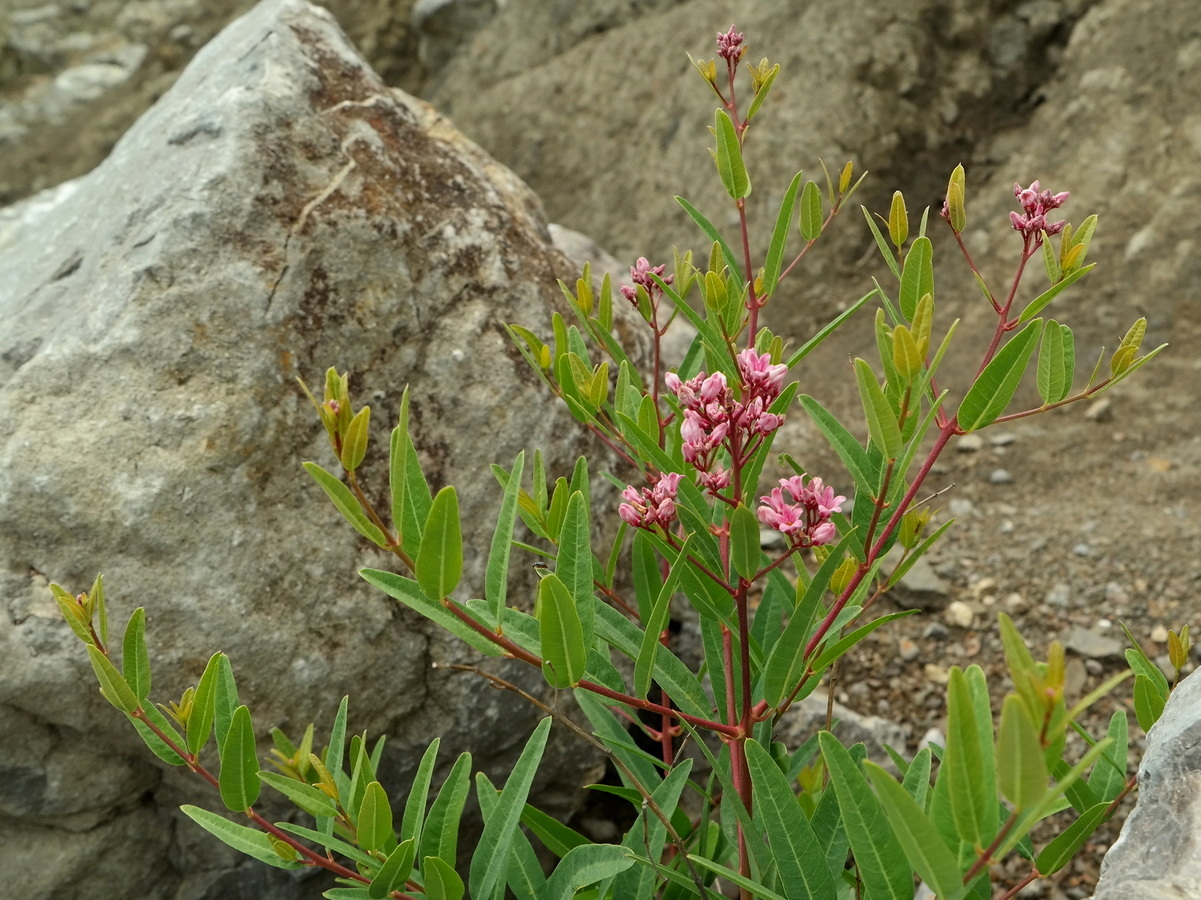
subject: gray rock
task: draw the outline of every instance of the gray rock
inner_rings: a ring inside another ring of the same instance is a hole
[[[412,25],[419,35],[418,52],[423,63],[435,70],[444,65],[474,33],[481,29],[496,14],[499,0],[417,0],[411,11]]]
[[[890,590],[889,595],[899,604],[907,608],[918,608],[926,610],[940,609],[946,606],[949,601],[949,590],[944,580],[936,573],[927,556],[923,556],[917,560],[896,585]],[[889,553],[884,571],[889,571],[899,557],[898,547]]]
[[[477,659],[457,642],[358,580],[355,567],[389,562],[357,537],[298,466],[306,458],[332,466],[328,444],[294,378],[319,386],[326,365],[351,371],[356,398],[373,403],[375,446],[362,471],[369,495],[384,499],[386,438],[404,383],[412,383],[412,426],[431,482],[459,484],[468,551],[462,595],[478,594],[498,495],[486,463],[509,464],[519,448],[542,446],[554,472],[567,471],[582,444],[503,334],[501,322],[521,321],[546,334],[550,310],[563,302],[554,281],[576,274],[551,242],[538,200],[524,185],[420,102],[387,88],[359,57],[328,14],[299,0],[271,0],[222,32],[92,174],[6,213],[0,252],[0,418],[0,655],[0,812],[8,895],[33,899],[86,894],[108,898],[225,897],[243,862],[181,817],[180,802],[214,806],[215,797],[197,777],[159,767],[125,721],[99,697],[83,649],[61,620],[46,588],[49,578],[81,591],[103,569],[116,636],[134,605],[146,606],[157,700],[178,697],[217,648],[229,653],[261,736],[276,723],[297,736],[311,716],[327,727],[342,693],[352,694],[350,730],[391,736],[380,779],[399,787],[429,738],[442,733],[444,760],[467,745],[501,779],[539,714],[513,695],[487,689],[473,676],[431,671],[431,663]],[[537,786],[539,805],[567,813],[596,762],[574,739],[558,743],[544,765],[558,776]],[[315,896],[321,889],[266,869],[253,881],[255,897]],[[502,672],[537,693],[541,673],[509,666]],[[515,603],[530,587],[514,581]]]
[[[1150,900],[1190,900],[1197,896],[1197,887],[1201,882],[1201,850],[1195,837],[1201,827],[1201,714],[1201,677],[1192,675],[1182,681],[1168,701],[1161,719],[1150,731],[1138,775],[1139,786],[1136,807],[1125,822],[1120,835],[1103,860],[1094,900],[1125,900],[1132,897]]]
[[[1071,627],[1062,640],[1065,649],[1072,651],[1083,657],[1092,659],[1121,658],[1124,650],[1122,642],[1110,637],[1102,635],[1081,626],[1077,625]]]
[[[989,478],[990,483],[996,485],[1011,484],[1014,480],[1014,476],[1007,470],[1003,468],[997,468],[990,473]]]

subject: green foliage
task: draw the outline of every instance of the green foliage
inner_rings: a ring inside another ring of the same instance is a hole
[[[824,729],[795,749],[772,742],[773,724],[875,630],[912,611],[879,615],[870,609],[949,529],[920,498],[936,492],[934,465],[952,437],[1096,396],[1127,378],[1164,348],[1140,355],[1147,324],[1137,319],[1110,359],[1110,376],[1075,392],[1073,331],[1039,313],[1094,267],[1084,263],[1098,220],[1063,227],[1057,251],[1047,234],[1025,234],[1011,285],[995,295],[965,250],[962,256],[997,320],[970,382],[939,373],[957,323],[938,323],[929,209],[913,223],[902,193],[894,192],[887,214],[863,213],[891,282],[875,286],[795,349],[759,323],[759,313],[838,215],[859,185],[850,162],[822,187],[798,173],[784,192],[763,260],[756,261],[744,201],[751,191],[747,137],[781,68],[765,60],[748,68],[752,100],[744,114],[710,61],[695,66],[721,103],[715,112],[712,155],[739,225],[729,238],[688,201],[677,198],[704,240],[707,260],[676,251],[672,273],[641,260],[623,294],[636,306],[637,320],[621,323],[607,275],[597,287],[587,266],[542,336],[519,324],[505,325],[521,357],[574,418],[613,449],[611,473],[584,457],[560,474],[539,448],[492,470],[501,491],[481,586],[464,586],[465,548],[456,487],[431,491],[419,457],[407,386],[389,442],[387,511],[378,511],[359,475],[371,450],[370,407],[353,408],[348,374],[327,370],[321,402],[304,384],[342,473],[303,465],[351,528],[394,558],[394,570],[365,568],[361,577],[480,654],[540,668],[551,691],[572,689],[582,720],[552,700],[499,789],[481,772],[473,778],[483,829],[465,872],[458,871],[460,830],[472,785],[472,758],[463,752],[436,786],[440,740],[430,741],[408,785],[386,787],[380,779],[383,742],[348,732],[348,701],[342,700],[320,752],[310,724],[296,742],[273,729],[269,771],[263,765],[254,724],[224,653],[211,656],[196,686],[161,709],[150,703],[152,654],[144,608],[133,611],[114,660],[102,580],[78,596],[52,585],[54,600],[87,654],[105,699],[127,716],[158,759],[200,773],[246,824],[191,806],[184,812],[221,842],[279,868],[323,867],[339,877],[330,898],[672,898],[713,896],[718,877],[761,899],[913,898],[915,875],[942,898],[987,897],[989,865],[1017,851],[1046,875],[1066,865],[1130,790],[1128,716],[1115,712],[1104,736],[1091,736],[1076,720],[1127,676],[1114,676],[1081,698],[1065,698],[1064,650],[1056,641],[1038,661],[1006,615],[998,623],[1013,688],[996,709],[982,668],[949,671],[946,747],[888,752],[900,779]],[[618,843],[594,843],[529,803],[553,718],[610,762],[620,783],[593,786],[630,802],[636,819]],[[867,427],[849,427],[786,373],[870,302],[877,360],[855,359],[851,368]],[[817,476],[784,453],[777,462],[793,475],[764,484],[782,419],[807,415],[846,471]],[[1163,712],[1173,686],[1130,635],[1133,706],[1139,726],[1148,729]],[[699,625],[704,659],[693,668],[673,649],[671,618],[683,611]],[[956,248],[966,225],[965,172],[959,165],[949,179],[944,218]],[[1050,284],[1018,313],[1011,309],[1028,263],[1038,253]],[[269,822],[255,809],[263,784],[295,805],[304,821]],[[696,330],[683,360],[666,360],[663,336],[681,319]],[[1071,806],[1077,818],[1036,849],[1030,834],[1047,816]],[[1040,407],[1010,412],[1035,352]],[[650,367],[623,343],[631,326],[651,331]],[[511,578],[533,563],[541,577],[520,587],[535,608],[519,608]],[[1191,647],[1186,627],[1169,638],[1177,678]],[[602,506],[601,478],[624,490],[620,518]],[[680,749],[684,740],[709,764],[703,779]],[[763,549],[762,526],[781,531],[784,549]],[[961,400],[953,416],[943,409],[945,381]],[[535,841],[558,860],[544,871]],[[1069,747],[1068,729],[1085,739],[1082,753]]]

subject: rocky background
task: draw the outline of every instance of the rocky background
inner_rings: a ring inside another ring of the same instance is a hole
[[[737,22],[752,50],[784,66],[748,151],[761,240],[791,174],[851,160],[872,174],[855,200],[883,212],[893,189],[904,190],[912,212],[939,203],[951,167],[966,165],[971,252],[995,288],[1010,276],[1017,246],[1006,220],[1015,179],[1073,192],[1068,217],[1102,216],[1090,256],[1103,264],[1053,312],[1077,328],[1078,379],[1139,314],[1149,318],[1147,345],[1173,342],[1166,354],[1087,413],[1081,405],[963,443],[938,472],[956,528],[907,598],[928,612],[882,632],[834,689],[851,708],[900,722],[913,743],[939,724],[946,667],[976,661],[999,678],[995,610],[1007,609],[1040,651],[1052,637],[1068,643],[1072,683],[1083,691],[1121,666],[1120,621],[1157,655],[1168,628],[1195,621],[1201,416],[1198,412],[1197,202],[1201,186],[1201,22],[1177,0],[931,0],[732,4],[701,0],[332,1],[328,7],[375,72],[361,65],[327,20],[277,1],[197,56],[248,3],[179,0],[9,1],[0,13],[0,204],[0,318],[0,686],[0,840],[15,897],[313,897],[320,890],[237,865],[173,810],[197,797],[187,779],[160,771],[89,687],[90,673],[45,592],[47,578],[81,589],[102,569],[117,609],[145,604],[164,685],[187,684],[213,649],[228,649],[263,721],[298,729],[348,691],[362,727],[393,734],[397,779],[434,730],[475,749],[490,743],[496,767],[525,726],[496,702],[480,726],[460,703],[483,688],[430,677],[427,664],[454,651],[355,581],[352,569],[369,560],[295,468],[326,451],[291,383],[337,363],[387,419],[403,383],[428,384],[426,461],[489,509],[491,487],[463,446],[486,433],[488,461],[540,443],[571,459],[562,420],[549,417],[495,330],[495,321],[543,317],[572,266],[552,245],[547,220],[584,232],[623,261],[704,245],[671,196],[681,193],[721,223],[724,208],[706,148],[713,103],[683,54],[709,58],[714,32]],[[767,314],[777,332],[800,333],[863,294],[884,271],[858,213],[851,209]],[[972,372],[972,341],[989,316],[936,222],[939,323],[963,318],[949,372]],[[855,409],[849,378],[826,375],[873,346],[865,321],[806,363],[804,389],[836,408]],[[1086,897],[1096,879],[1096,854],[1029,890],[1032,896]],[[837,469],[820,438],[794,415],[790,449],[814,471]],[[450,354],[465,334],[483,335],[465,359]],[[427,100],[433,109],[390,93],[386,85]],[[231,645],[224,631],[251,624]]]

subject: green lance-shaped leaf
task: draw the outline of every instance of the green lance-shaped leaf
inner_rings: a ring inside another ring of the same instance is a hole
[[[984,765],[982,741],[965,673],[958,667],[952,667],[947,690],[948,717],[947,724],[947,741],[940,778],[947,778],[952,813],[957,833],[967,843],[978,846],[987,846],[998,826],[994,784],[979,777]]]
[[[784,195],[773,231],[765,261],[763,290],[765,295],[769,297],[775,292],[783,265],[783,258],[798,193],[803,173],[797,172]]]
[[[732,513],[730,519],[730,551],[733,568],[738,575],[749,580],[759,569],[762,556],[760,544],[760,529],[755,513],[740,503]]]
[[[461,878],[452,866],[440,857],[426,856],[422,863],[425,897],[429,900],[463,900],[465,887]]]
[[[381,547],[387,547],[387,539],[383,533],[368,517],[363,511],[357,499],[349,488],[337,478],[314,462],[303,462],[303,466],[316,481],[346,520],[362,535]]]
[[[650,859],[659,859],[666,841],[666,825],[648,807],[640,810],[638,819],[623,840],[623,845],[635,852],[647,854]],[[600,895],[616,897],[645,897],[653,895],[655,871],[645,865],[625,870],[612,880],[612,894],[608,893],[605,884],[601,886]],[[652,792],[652,800],[657,807],[670,815],[676,808],[692,767],[692,760],[685,758],[677,763]]]
[[[966,892],[959,867],[954,856],[924,811],[902,785],[897,783],[884,769],[870,761],[864,761],[863,766],[876,791],[895,839],[901,847],[910,867],[916,872],[940,900],[961,900]],[[912,886],[908,895],[912,897]]]
[[[861,769],[850,753],[831,733],[824,731],[819,734],[819,743],[830,774],[860,876],[869,897],[908,900],[913,897],[913,884],[910,870],[905,864],[906,852],[894,831],[898,825],[881,815],[881,803],[872,793]],[[890,782],[908,799],[909,793],[889,777]]]
[[[56,584],[51,584],[52,594],[65,620],[75,634],[86,644],[94,643],[89,628],[89,619],[84,607],[77,602],[74,596]]]
[[[128,718],[151,751],[160,759],[174,766],[186,765],[187,761],[177,753],[148,726],[150,721],[178,747],[185,747],[185,742],[173,725],[155,706],[147,704],[142,707],[142,712],[148,722],[128,714]]]
[[[591,645],[594,627],[595,607],[593,557],[590,541],[591,518],[586,496],[580,490],[571,490],[559,535],[559,549],[555,569],[557,576],[567,589],[575,605],[585,646]]]
[[[399,836],[402,841],[413,839],[420,846],[425,818],[425,812],[435,763],[441,740],[435,737],[423,754],[416,774],[412,780],[408,797],[406,799]]]
[[[1015,394],[1037,342],[1040,331],[1041,320],[1035,319],[1013,337],[996,355],[979,375],[961,402],[957,416],[958,424],[966,433],[986,426],[1002,415]]]
[[[520,451],[516,458],[505,488],[496,526],[491,542],[485,577],[485,595],[492,613],[492,621],[499,621],[501,610],[506,604],[508,575],[512,543],[524,464],[524,451]]]
[[[861,206],[865,219],[883,259],[890,270],[899,281],[901,277],[901,270],[894,252],[881,232],[872,213],[866,207]]]
[[[458,830],[470,786],[471,755],[464,751],[458,758],[439,790],[429,810],[422,833],[421,847],[425,858],[435,857],[452,866],[457,857]]]
[[[1147,321],[1145,317],[1137,319],[1124,336],[1119,346],[1111,359],[1111,373],[1115,376],[1121,375],[1129,369],[1136,359],[1146,331]]]
[[[1094,268],[1095,263],[1072,272],[1064,277],[1030,302],[1023,310],[1019,317],[1019,322],[1026,322],[1038,315],[1055,297],[1076,281],[1080,279]]]
[[[734,199],[743,199],[751,193],[751,187],[749,177],[742,156],[741,149],[735,127],[727,112],[723,109],[718,109],[715,114],[715,126],[716,148],[715,160],[721,181],[727,192]]]
[[[834,880],[826,861],[824,852],[785,776],[767,751],[753,739],[745,743],[748,764],[755,793],[754,819],[766,833],[787,897],[819,900],[836,895]]]
[[[856,358],[854,364],[856,379],[871,439],[887,459],[894,459],[900,455],[903,445],[902,437],[896,415],[880,387],[875,375],[868,363],[860,358]]]
[[[1073,824],[1047,844],[1037,857],[1036,866],[1040,875],[1048,876],[1058,871],[1073,858],[1097,828],[1105,819],[1109,810],[1109,803],[1101,802],[1091,807],[1079,816]]]
[[[799,402],[817,427],[821,431],[851,475],[858,489],[867,490],[879,483],[880,471],[874,466],[866,451],[838,419],[810,395],[800,395]]]
[[[711,242],[717,243],[720,247],[725,263],[736,277],[739,283],[744,283],[745,279],[738,257],[717,228],[705,216],[683,197],[676,195],[675,199]]]
[[[1140,728],[1147,733],[1159,719],[1165,706],[1165,701],[1152,680],[1143,674],[1137,674],[1135,678],[1133,696],[1136,715]]]
[[[955,234],[960,234],[966,226],[965,193],[965,173],[963,167],[960,163],[954,169],[949,180],[946,199],[949,217],[949,222]]]
[[[643,621],[644,629],[643,636],[635,667],[635,695],[645,699],[652,683],[657,651],[660,646],[660,636],[668,624],[671,598],[676,591],[682,574],[689,564],[688,555],[693,536],[689,535],[679,552],[667,578],[658,592],[649,616]]]
[[[920,374],[924,360],[913,334],[908,327],[902,324],[896,326],[893,330],[892,359],[893,365],[898,374],[906,383],[910,382]]]
[[[1041,800],[1046,791],[1048,774],[1035,723],[1027,706],[1016,694],[1010,694],[1004,700],[996,752],[998,785],[1002,794],[1018,811],[1028,809]]]
[[[211,733],[214,721],[218,688],[218,678],[223,654],[217,653],[210,658],[198,683],[193,702],[192,712],[188,719],[186,730],[187,749],[193,754],[197,754],[207,741]]]
[[[540,721],[522,751],[488,817],[470,865],[469,880],[471,897],[482,900],[491,896],[505,874],[509,863],[509,852],[538,764],[541,759],[552,720],[548,717]]]
[[[1099,798],[1107,802],[1113,802],[1125,787],[1128,752],[1128,722],[1126,710],[1118,710],[1111,717],[1106,735],[1114,742],[1098,762],[1088,781],[1090,787]]]
[[[807,241],[814,241],[821,235],[823,219],[821,191],[816,182],[808,181],[802,190],[801,197],[801,206],[799,220],[799,229],[803,239]]]
[[[348,471],[354,471],[359,467],[365,457],[368,444],[370,413],[370,406],[364,406],[351,420],[344,435],[340,461],[344,469]]]
[[[587,662],[587,650],[576,604],[567,588],[555,573],[550,573],[540,580],[538,590],[539,617],[544,677],[552,687],[561,688],[575,686],[584,675]]]
[[[100,684],[102,695],[119,710],[126,713],[131,713],[139,707],[138,697],[125,679],[108,658],[94,644],[87,644],[87,650],[91,664]]]
[[[1070,328],[1050,319],[1044,327],[1039,353],[1037,373],[1038,388],[1044,404],[1050,405],[1062,401],[1071,390],[1073,380],[1075,359],[1073,334]]]
[[[139,701],[145,700],[151,688],[151,676],[149,659],[145,636],[145,609],[139,606],[132,614],[125,631],[122,646],[122,662],[123,676],[134,692]]]
[[[423,529],[432,500],[409,429],[409,395],[407,385],[402,395],[398,424],[391,433],[389,476],[392,522],[399,535],[402,547],[411,557],[415,557],[419,551]]]
[[[232,822],[218,814],[195,806],[184,805],[180,808],[186,815],[207,831],[232,848],[259,861],[280,869],[297,869],[302,867],[301,862],[285,860],[275,850],[267,834],[254,828]]]
[[[748,123],[754,118],[767,96],[774,81],[780,70],[780,64],[776,63],[764,74],[760,71],[758,85],[745,119]]]
[[[262,782],[284,794],[300,809],[313,816],[335,816],[337,811],[334,802],[327,794],[308,784],[275,772],[259,771],[258,776]]]
[[[934,295],[934,280],[932,258],[932,242],[923,236],[914,240],[904,262],[902,271],[899,298],[901,313],[908,322],[914,322],[918,302],[926,294]]]
[[[259,768],[256,743],[250,713],[246,705],[240,705],[234,712],[224,741],[219,748],[220,760],[219,787],[222,800],[228,809],[235,811],[245,811],[257,801],[261,788],[261,783],[258,777]]]
[[[380,900],[394,890],[402,887],[411,873],[417,850],[417,844],[412,838],[401,842],[391,851],[368,887],[368,895],[374,900]]]
[[[539,900],[570,900],[585,887],[614,876],[630,868],[634,863],[634,854],[629,848],[620,845],[588,843],[571,849],[561,860],[548,880]]]
[[[463,563],[462,536],[457,493],[453,486],[442,487],[434,499],[425,526],[420,550],[415,563],[415,577],[422,590],[430,599],[439,600],[450,596],[461,578]]]
[[[377,780],[367,785],[358,813],[357,822],[357,833],[358,843],[369,852],[379,849],[390,839],[394,837],[392,829],[393,820],[391,807],[387,795]]]
[[[429,597],[420,587],[417,582],[396,573],[366,568],[358,572],[363,579],[456,636],[477,650],[489,656],[499,656],[504,653],[498,646],[468,625],[446,608],[440,600]]]
[[[890,238],[895,246],[899,248],[904,244],[907,239],[909,230],[909,219],[902,191],[895,191],[892,198],[888,219],[888,226]]]

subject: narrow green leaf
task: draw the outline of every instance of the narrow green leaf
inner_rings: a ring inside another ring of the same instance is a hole
[[[819,742],[842,813],[844,823],[860,876],[868,896],[875,898],[895,898],[909,900],[913,897],[913,882],[910,868],[905,865],[905,849],[894,832],[899,830],[891,815],[887,818],[881,814],[881,802],[873,795],[862,770],[850,753],[831,733],[824,731],[819,734]],[[912,799],[902,787],[886,775],[889,781],[916,808]]]
[[[489,656],[499,656],[504,653],[493,643],[466,624],[453,614],[440,602],[431,598],[421,589],[416,581],[391,572],[366,568],[358,572],[363,579],[455,635],[474,648]]]
[[[812,661],[811,666],[814,672],[822,671],[843,655],[853,646],[861,641],[880,626],[890,621],[916,614],[921,610],[911,609],[890,613],[880,617],[867,624],[856,629],[823,649],[821,653]]]
[[[518,500],[524,464],[524,450],[517,455],[505,487],[496,527],[491,542],[485,577],[485,596],[491,609],[493,621],[499,621],[501,609],[506,605],[507,593],[507,578],[509,569],[513,534],[516,520]]]
[[[666,840],[667,832],[666,824],[647,807],[640,808],[638,819],[625,836],[622,844],[632,851],[646,853],[651,859],[660,860]],[[652,867],[639,866],[620,873],[613,879],[611,893],[602,885],[599,896],[638,898],[652,896],[656,873]],[[669,816],[676,808],[692,768],[692,760],[687,758],[678,762],[667,775],[654,789],[651,796],[654,804]]]
[[[240,705],[234,712],[226,737],[219,749],[220,758],[219,787],[222,800],[228,809],[239,812],[245,811],[257,801],[261,788],[261,783],[258,778],[259,765],[256,745],[250,713],[246,705]]]
[[[952,812],[957,831],[963,841],[976,846],[987,846],[998,826],[996,811],[995,786],[992,782],[986,783],[978,776],[983,768],[982,742],[964,671],[957,667],[951,667],[947,690],[947,742],[940,776],[948,779]]]
[[[461,578],[463,563],[462,537],[457,493],[454,487],[449,485],[442,488],[435,497],[425,525],[420,551],[415,562],[415,577],[422,590],[430,599],[439,600],[450,596]]]
[[[1118,710],[1112,716],[1109,723],[1107,735],[1114,742],[1098,761],[1097,765],[1089,779],[1089,784],[1099,798],[1107,802],[1113,802],[1125,787],[1128,755],[1128,720],[1125,710]]]
[[[1035,317],[1061,292],[1092,270],[1097,264],[1092,263],[1067,275],[1057,283],[1049,288],[1029,303],[1023,310],[1019,317],[1018,322],[1027,322]]]
[[[878,291],[874,290],[861,297],[818,331],[784,362],[790,368],[795,366],[839,328],[867,302]]]
[[[480,900],[491,897],[507,870],[510,847],[539,762],[545,747],[552,720],[548,717],[539,722],[513,768],[484,828],[470,866],[469,880],[471,896]]]
[[[256,829],[234,823],[215,813],[192,805],[182,805],[181,811],[204,829],[232,848],[257,860],[277,868],[286,869],[295,869],[302,868],[303,864],[297,861],[285,860],[276,853],[267,834]]]
[[[786,894],[790,898],[824,900],[835,895],[834,880],[826,861],[823,847],[819,843],[784,775],[766,750],[756,741],[748,740],[745,745],[748,765],[755,790],[754,820],[765,830]]]
[[[336,806],[329,796],[311,785],[275,772],[260,771],[256,774],[262,782],[284,794],[301,810],[314,816],[334,816],[337,811]]]
[[[566,588],[575,606],[585,647],[591,645],[594,628],[595,608],[593,556],[590,541],[591,515],[585,494],[573,489],[568,500],[559,537],[559,546],[555,573]]]
[[[210,658],[198,683],[194,697],[192,711],[189,717],[186,730],[187,748],[192,754],[197,754],[206,743],[211,733],[215,714],[218,678],[220,666],[220,658],[224,654],[217,653]]]
[[[1047,844],[1037,857],[1036,865],[1040,875],[1049,876],[1058,871],[1072,859],[1105,819],[1109,806],[1107,802],[1100,802],[1081,814],[1073,824]]]
[[[1166,677],[1156,664],[1155,665],[1134,639],[1124,625],[1122,626],[1133,646],[1125,651],[1124,655],[1132,671],[1147,678],[1151,682],[1160,698],[1165,702],[1170,692],[1170,687]]]
[[[392,829],[393,820],[391,808],[387,795],[377,780],[367,785],[361,806],[358,811],[357,826],[357,838],[359,845],[369,852],[379,849],[390,839],[394,837]]]
[[[102,695],[119,710],[126,713],[131,713],[139,707],[139,700],[125,679],[108,658],[93,643],[86,646],[91,664],[100,684]]]
[[[304,461],[303,466],[316,481],[346,520],[362,535],[381,547],[387,548],[387,539],[381,530],[367,517],[351,490],[344,483],[315,463]]]
[[[635,861],[631,849],[620,845],[589,843],[572,848],[554,869],[539,900],[570,900],[582,889],[599,881],[616,875],[630,868]]]
[[[919,301],[926,294],[934,295],[934,280],[932,258],[932,242],[924,236],[914,240],[904,261],[898,300],[902,314],[907,321],[913,322]]]
[[[83,608],[72,595],[56,584],[52,584],[51,589],[55,600],[65,620],[73,632],[86,644],[92,644],[93,640],[89,627],[89,620]]]
[[[1026,704],[1014,693],[1004,699],[997,748],[997,771],[999,788],[1002,795],[1020,811],[1029,808],[1041,799],[1046,790],[1048,775],[1036,728]]]
[[[798,193],[803,175],[798,171],[786,191],[780,207],[765,261],[763,294],[770,298],[775,292],[783,265],[783,258]]]
[[[171,765],[176,766],[186,765],[187,761],[169,746],[141,719],[127,714],[127,717],[149,748],[158,758]],[[185,747],[184,740],[175,728],[157,708],[147,703],[142,709],[142,714],[179,747]]]
[[[689,854],[688,859],[696,865],[714,873],[724,879],[729,881],[736,886],[744,889],[757,900],[792,900],[791,896],[785,897],[767,888],[757,881],[743,876],[737,871],[698,854]],[[695,892],[695,886],[692,881],[681,876],[672,880],[676,883],[686,888],[691,888]],[[666,876],[668,871],[663,872]]]
[[[664,583],[660,588],[649,618],[645,619],[643,625],[643,637],[635,664],[635,696],[645,699],[650,688],[657,654],[660,644],[660,637],[667,625],[670,612],[670,602],[680,581],[682,571],[689,566],[688,557],[692,536],[690,535],[681,548]]]
[[[145,637],[145,609],[139,606],[132,614],[124,633],[122,648],[122,668],[124,677],[139,701],[145,700],[151,688],[151,675],[149,657]]]
[[[725,110],[720,108],[715,111],[716,163],[721,181],[727,192],[734,199],[743,199],[751,193],[750,181],[743,161],[740,143],[733,123]]]
[[[592,843],[589,839],[574,829],[527,803],[522,810],[521,822],[552,853],[560,859],[576,846]]]
[[[751,579],[760,567],[763,554],[760,545],[760,528],[755,514],[747,506],[739,504],[730,515],[730,546],[731,562],[736,573],[747,580]]]
[[[370,413],[370,406],[365,406],[351,419],[344,436],[340,461],[344,469],[348,471],[354,471],[359,467],[365,457],[368,444]]]
[[[956,859],[924,812],[906,790],[883,769],[871,761],[864,761],[863,766],[876,791],[895,840],[899,842],[910,868],[917,873],[940,900],[962,900],[966,891]]]
[[[862,211],[883,259],[890,270],[899,281],[901,277],[901,269],[897,261],[895,254],[877,225],[870,211],[866,207],[860,206]]]
[[[339,795],[340,800],[345,808],[349,790],[343,790],[343,785],[349,787],[342,769],[345,747],[348,712],[348,696],[343,696],[339,704],[330,732],[329,742],[322,756],[322,761],[333,779]],[[333,818],[323,817],[317,820],[318,830],[331,835],[334,824]]]
[[[435,738],[423,754],[416,773],[411,782],[408,796],[406,800],[399,837],[402,842],[413,838],[416,847],[421,844],[427,802],[434,767],[440,744],[440,738]]]
[[[214,707],[214,728],[218,750],[225,742],[235,710],[240,703],[231,663],[225,654],[218,654],[215,688]]]
[[[903,444],[902,438],[896,415],[881,389],[874,373],[868,363],[857,357],[854,362],[856,379],[871,438],[887,459],[894,459],[900,454]]]
[[[629,735],[625,730],[628,723],[624,720],[619,722],[609,707],[594,694],[582,689],[575,689],[574,696],[592,727],[594,733],[628,769],[639,785],[653,785],[660,778],[653,759],[643,751],[633,746]],[[636,783],[622,768],[618,767],[619,778],[626,787],[633,789]]]
[[[747,112],[746,119],[748,123],[753,119],[768,95],[771,87],[780,70],[780,65],[777,63],[769,70],[760,83],[749,108]]]
[[[1017,389],[1035,347],[1040,331],[1041,320],[1034,320],[1009,340],[979,375],[961,402],[957,416],[958,424],[966,433],[988,425],[1003,414]]]
[[[416,853],[416,843],[412,838],[400,842],[388,855],[387,859],[376,874],[368,888],[368,895],[375,900],[380,900],[394,890],[402,887],[411,873]]]
[[[799,229],[803,239],[807,241],[814,241],[820,236],[823,223],[822,200],[820,188],[814,181],[807,181],[801,193],[801,206],[799,220]]]
[[[465,887],[461,878],[452,866],[440,857],[427,855],[422,862],[422,873],[424,880],[425,897],[429,900],[463,900]]]
[[[408,389],[406,385],[402,398],[398,425],[392,432],[390,446],[390,482],[392,523],[400,538],[402,548],[414,559],[420,550],[422,533],[432,500],[428,484],[421,469],[420,461],[409,428]]]
[[[1150,678],[1142,674],[1137,674],[1135,678],[1133,697],[1136,715],[1140,727],[1145,732],[1149,732],[1152,726],[1159,720],[1165,706],[1165,701]]]
[[[576,604],[567,588],[555,573],[549,573],[539,581],[538,595],[541,649],[543,658],[543,674],[549,684],[557,688],[574,687],[584,675],[587,663],[587,650]]]
[[[930,777],[932,765],[932,752],[928,746],[918,751],[904,773],[903,785],[913,798],[920,808],[925,809],[930,786]]]
[[[435,857],[452,868],[456,861],[459,825],[470,786],[471,755],[464,751],[458,758],[440,788],[427,816],[421,842],[422,850],[427,865],[430,858]]]
[[[276,822],[276,827],[285,832],[314,842],[320,846],[342,855],[364,868],[370,869],[378,865],[378,861],[364,852],[359,848],[329,834],[313,829],[287,822]]]
[[[746,283],[746,279],[737,256],[715,226],[689,202],[681,196],[676,196],[675,199],[711,242],[715,242],[720,246],[725,262],[740,284]]]
[[[801,395],[799,401],[817,427],[821,431],[846,467],[857,485],[865,488],[875,485],[879,479],[879,472],[872,466],[864,449],[836,417],[827,410],[815,399],[808,395]]]

